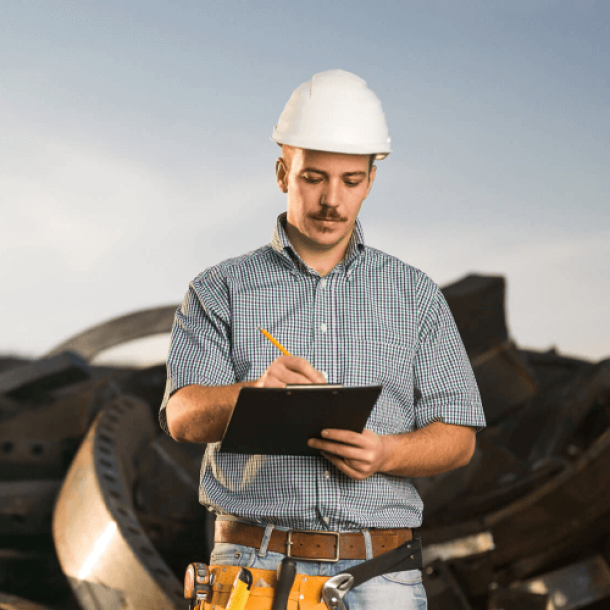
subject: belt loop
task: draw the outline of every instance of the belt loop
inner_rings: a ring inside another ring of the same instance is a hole
[[[256,550],[259,557],[265,557],[267,553],[267,549],[274,527],[272,524],[268,524],[265,529],[261,543],[260,548]]]
[[[364,537],[366,554],[366,559],[368,560],[373,559],[373,552],[371,535],[369,530],[367,529],[361,531]]]

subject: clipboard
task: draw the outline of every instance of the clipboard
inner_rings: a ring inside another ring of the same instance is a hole
[[[342,386],[323,384],[309,384],[279,388],[262,388],[242,387],[221,443],[220,452],[227,453],[300,456],[318,456],[319,450],[307,446],[307,439],[314,437],[319,438],[323,428],[335,428],[362,432],[370,414],[382,390],[382,386]]]

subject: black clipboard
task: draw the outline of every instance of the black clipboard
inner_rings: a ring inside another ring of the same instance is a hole
[[[347,387],[324,384],[312,384],[277,388],[262,388],[242,387],[221,444],[220,451],[229,453],[273,455],[319,456],[319,450],[307,446],[307,439],[314,437],[319,438],[323,428],[336,428],[362,432],[370,414],[382,390],[381,385]]]

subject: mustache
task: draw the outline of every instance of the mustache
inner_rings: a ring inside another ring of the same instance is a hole
[[[346,219],[342,217],[333,211],[327,212],[321,212],[310,217],[322,220],[337,221],[345,221]]]

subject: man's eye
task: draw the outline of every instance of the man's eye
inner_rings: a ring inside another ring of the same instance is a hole
[[[346,185],[350,187],[355,187],[359,185],[360,183],[360,181],[356,182],[345,182]]]
[[[306,176],[304,176],[304,180],[309,183],[314,184],[320,183],[321,182],[321,178],[314,178]]]

